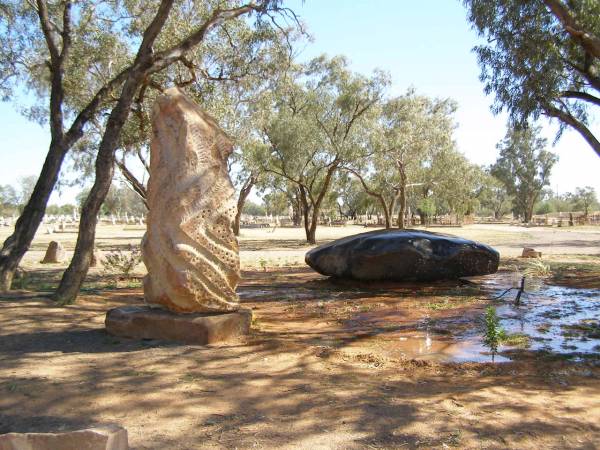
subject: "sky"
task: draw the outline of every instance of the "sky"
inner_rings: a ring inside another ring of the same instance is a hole
[[[478,79],[480,71],[472,49],[478,42],[478,37],[467,22],[465,9],[459,0],[422,0],[415,2],[396,0],[289,0],[284,3],[293,9],[305,23],[314,41],[303,46],[298,59],[305,60],[323,53],[333,56],[343,54],[350,60],[352,69],[368,75],[376,68],[388,71],[393,79],[390,95],[400,94],[413,87],[420,93],[438,97],[450,97],[458,102],[456,140],[459,149],[474,163],[488,165],[495,161],[497,154],[496,145],[505,134],[506,115],[494,116],[489,108],[494,98],[484,95],[482,83]],[[49,143],[49,134],[46,129],[25,119],[8,103],[0,103],[0,135],[2,139],[0,149],[0,184],[16,184],[20,177],[39,174]],[[600,159],[575,131],[567,131],[556,145],[552,147],[556,127],[541,120],[544,136],[548,138],[550,150],[560,156],[551,178],[551,188],[560,193],[572,191],[577,187],[592,186],[600,193]],[[66,188],[54,193],[50,202],[60,204],[72,202],[78,190]],[[597,119],[590,128],[600,136],[600,125]]]

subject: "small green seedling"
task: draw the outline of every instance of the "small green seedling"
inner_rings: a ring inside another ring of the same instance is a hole
[[[499,319],[497,315],[496,310],[493,306],[488,306],[485,315],[485,324],[484,337],[483,341],[484,345],[490,349],[492,356],[492,361],[494,360],[494,356],[497,354],[499,345],[506,337],[506,331],[500,327]]]

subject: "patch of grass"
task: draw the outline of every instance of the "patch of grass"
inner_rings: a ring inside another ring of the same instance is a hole
[[[464,297],[444,297],[438,301],[428,303],[425,305],[427,309],[434,310],[444,310],[453,309],[462,306],[466,304],[472,303],[477,301],[477,297],[470,297],[466,296]]]
[[[587,322],[583,321],[576,324],[568,325],[562,325],[561,327],[566,331],[562,332],[563,336],[573,337],[579,335],[583,336],[590,339],[600,339],[600,322]]]
[[[500,343],[507,346],[521,348],[529,348],[531,344],[531,338],[529,335],[522,333],[513,333],[511,334],[506,334],[500,338]]]
[[[541,333],[546,333],[550,331],[551,325],[550,323],[546,323],[539,325],[536,329],[537,331]]]
[[[523,275],[527,277],[536,278],[543,278],[551,276],[553,273],[550,265],[545,262],[541,259],[535,259],[529,261],[523,271]]]

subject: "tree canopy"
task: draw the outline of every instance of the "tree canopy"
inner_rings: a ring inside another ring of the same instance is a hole
[[[527,1],[511,0],[464,0],[472,25],[487,42],[475,48],[481,68],[481,76],[486,94],[495,93],[494,112],[506,110],[512,120],[522,125],[541,116],[559,120],[560,127],[559,136],[565,127],[571,127],[579,133],[600,157],[600,141],[590,128],[590,115],[598,112],[600,105],[600,2],[593,0],[580,0],[565,2],[561,0]]]

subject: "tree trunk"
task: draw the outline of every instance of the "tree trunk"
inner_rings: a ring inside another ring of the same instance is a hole
[[[379,200],[383,210],[385,223],[385,227],[386,229],[390,229],[392,227],[391,212],[388,208],[384,198],[382,197],[384,196],[382,196],[378,197]]]
[[[310,208],[306,196],[306,192],[302,185],[299,189],[299,193],[301,204],[302,213],[303,219],[303,223],[307,240],[310,243],[309,237],[310,233],[310,227],[309,218]]]
[[[124,85],[118,102],[110,114],[102,140],[99,146],[95,170],[95,180],[90,192],[82,208],[78,236],[73,257],[68,268],[64,273],[60,283],[53,297],[59,304],[69,304],[74,302],[88,272],[93,251],[97,218],[101,206],[110,188],[114,173],[115,155],[121,130],[128,116],[137,89],[143,79],[144,71],[140,69],[128,77]]]
[[[318,208],[313,207],[312,216],[310,222],[310,226],[308,227],[306,236],[307,238],[307,242],[310,244],[316,244],[316,231],[318,224],[319,213]]]
[[[96,178],[91,190],[82,207],[78,236],[73,257],[68,268],[64,273],[60,283],[53,297],[59,304],[69,304],[74,302],[88,272],[91,260],[95,238],[95,232],[99,210],[110,188],[114,172],[114,153],[106,155],[107,151],[100,155],[100,151],[96,164]]]
[[[0,252],[0,291],[10,290],[15,271],[23,256],[27,251],[44,216],[47,203],[57,181],[63,161],[68,149],[64,148],[62,144],[52,141],[39,177],[29,200],[17,221],[13,233],[6,239]]]
[[[245,202],[258,178],[253,175],[251,175],[245,182],[240,190],[237,203],[237,209],[236,214],[233,225],[233,231],[236,236],[239,236],[240,230],[240,221],[243,209]]]
[[[398,229],[405,229],[406,202],[406,176],[403,163],[399,162],[398,164],[400,175],[399,198],[400,204],[398,216]]]

